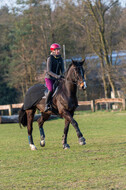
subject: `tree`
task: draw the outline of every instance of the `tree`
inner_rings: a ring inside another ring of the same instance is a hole
[[[8,84],[6,78],[6,77],[8,73],[8,69],[10,62],[10,61],[12,57],[11,52],[9,46],[9,42],[8,35],[11,29],[12,25],[13,18],[9,11],[7,7],[2,7],[0,10],[0,104],[2,104],[15,103],[17,100],[18,93],[17,93],[15,88],[13,87],[11,88]]]
[[[118,1],[110,1],[106,3],[106,1],[100,0],[91,1],[89,0],[84,0],[86,1],[81,1],[81,5],[84,9],[85,15],[83,18],[84,21],[81,22],[82,27],[86,29],[87,33],[88,39],[89,44],[92,50],[92,52],[95,52],[98,56],[100,61],[102,76],[103,83],[104,85],[105,97],[108,97],[109,88],[109,84],[115,97],[116,93],[114,81],[113,74],[113,67],[112,52],[114,49],[114,40],[115,36],[114,34],[117,23],[116,21],[114,24],[114,20],[120,21],[117,19],[116,10],[119,10],[118,5]],[[111,12],[112,10],[116,16],[116,19]],[[108,16],[110,22],[106,22],[108,21]],[[84,26],[83,22],[84,23],[86,24]]]
[[[126,8],[123,8],[121,14],[120,21],[119,19],[118,32],[120,37],[119,40],[120,38],[117,48],[120,50],[124,50],[122,51],[126,52],[126,34],[125,36],[126,32]],[[122,91],[123,89],[123,93],[126,94],[126,69],[125,56],[123,60],[122,58],[121,64],[119,65],[118,74],[116,77],[119,82],[120,88]]]
[[[50,40],[49,37],[50,26],[49,19],[50,21],[49,16],[50,8],[48,4],[43,4],[43,1],[33,1],[29,0],[31,1],[24,1],[26,2],[24,3],[28,5],[28,9],[24,10],[22,15],[16,15],[15,19],[14,28],[10,35],[13,40],[11,48],[12,50],[13,59],[10,66],[10,74],[11,82],[10,80],[11,85],[21,91],[23,96],[24,96],[28,88],[37,82],[38,74],[43,72],[42,63],[46,60],[48,53],[48,49],[49,49],[48,45]],[[19,2],[22,3],[22,1]]]

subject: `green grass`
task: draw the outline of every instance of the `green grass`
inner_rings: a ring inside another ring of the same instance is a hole
[[[40,140],[38,127],[36,122],[34,122],[34,127],[33,134],[34,142],[38,149],[37,151],[31,151],[28,144],[27,133],[27,128],[20,129],[18,124],[1,124],[0,127],[0,190],[20,189],[25,190],[29,189],[46,190],[81,190],[79,189],[88,190],[92,189],[99,190],[126,190],[126,112],[98,112],[94,113],[82,112],[76,112],[75,118],[78,123],[80,128],[86,139],[87,144],[84,146],[80,146],[74,129],[70,124],[70,128],[68,136],[68,142],[71,147],[69,150],[62,150],[62,137],[64,125],[64,120],[62,119],[47,121],[44,126],[46,137],[46,146],[42,149],[39,144]]]

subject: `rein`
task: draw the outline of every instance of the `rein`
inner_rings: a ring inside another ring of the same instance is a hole
[[[78,80],[75,82],[74,81],[65,79],[65,77],[61,79],[64,80],[65,82],[65,80],[70,83],[76,84],[78,86],[77,82]],[[74,74],[75,76],[75,72],[74,70]]]
[[[64,78],[61,79],[70,83],[76,84],[78,87],[79,85],[78,83],[77,85],[77,81],[75,82],[71,80],[68,80]],[[81,82],[80,86],[82,84]]]
[[[67,80],[67,81],[77,85],[77,86],[82,87],[84,84],[85,82],[86,84],[85,79],[82,83],[78,84],[76,83],[78,82],[72,82],[74,81]]]

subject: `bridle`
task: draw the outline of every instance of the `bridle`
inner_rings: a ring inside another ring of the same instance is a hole
[[[80,88],[84,87],[85,90],[87,87],[86,82],[84,78],[84,75],[82,70],[82,66],[79,66],[76,68],[80,69],[80,72],[83,79],[83,82],[79,82],[79,83],[78,85],[79,77],[78,76],[76,77],[76,72],[74,68],[74,78],[76,78],[77,78],[75,82],[77,86],[82,87]]]
[[[85,79],[84,78],[82,83],[81,81],[78,85],[79,77],[77,76],[76,78],[76,72],[74,68],[74,74],[73,72],[74,78],[77,80],[75,81],[66,79],[67,81],[67,82],[72,83],[82,88],[83,86],[85,90],[87,87]],[[81,75],[83,79],[84,77],[83,76],[83,72],[81,68]],[[82,66],[77,66],[80,67]],[[65,79],[64,79],[64,80],[65,80]]]

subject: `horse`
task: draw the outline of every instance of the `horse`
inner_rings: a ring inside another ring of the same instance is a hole
[[[73,59],[67,70],[64,76],[59,82],[57,89],[53,97],[52,98],[52,105],[53,109],[46,112],[44,112],[45,104],[45,100],[43,97],[35,104],[28,109],[24,110],[24,104],[22,107],[19,112],[19,125],[27,126],[28,136],[29,143],[31,150],[37,150],[36,146],[34,144],[32,134],[33,128],[32,123],[33,125],[33,119],[37,108],[41,113],[41,117],[37,120],[39,128],[40,134],[40,146],[43,147],[45,146],[45,135],[43,126],[44,122],[48,120],[51,115],[56,114],[65,119],[65,125],[62,140],[63,149],[69,149],[70,147],[68,143],[67,142],[67,137],[69,129],[69,125],[72,124],[76,131],[76,132],[79,142],[80,145],[84,145],[86,144],[86,140],[80,130],[77,121],[73,118],[74,114],[75,111],[78,106],[77,91],[77,86],[84,90],[87,87],[84,75],[85,72],[83,66],[85,60],[81,61],[74,61]]]

